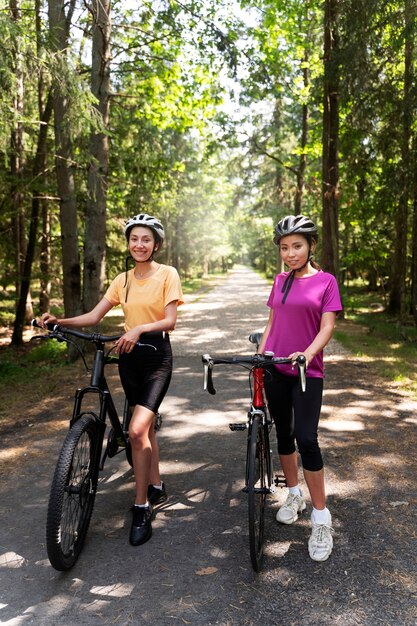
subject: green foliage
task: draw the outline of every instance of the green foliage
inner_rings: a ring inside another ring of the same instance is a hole
[[[293,210],[298,175],[304,175],[301,209],[321,225],[322,177],[321,173],[323,45],[323,3],[312,0],[262,0],[257,3],[224,1],[132,4],[117,0],[112,5],[112,90],[109,133],[110,145],[107,216],[107,280],[124,269],[125,242],[120,228],[125,218],[142,210],[158,215],[165,223],[168,237],[159,259],[177,266],[184,280],[226,269],[232,262],[247,262],[271,277],[278,269],[277,252],[271,241],[274,221]],[[340,251],[343,284],[350,285],[359,278],[381,294],[384,304],[392,284],[392,261],[396,210],[402,191],[404,167],[413,174],[414,157],[404,164],[401,122],[407,109],[412,116],[417,104],[415,88],[410,90],[408,106],[404,106],[405,39],[417,29],[411,3],[348,0],[339,4],[340,51],[336,62],[341,74],[339,107],[341,192],[339,217]],[[51,86],[70,103],[67,121],[73,144],[73,166],[79,215],[79,233],[82,242],[90,156],[89,138],[91,129],[101,130],[89,84],[91,17],[85,6],[78,2],[65,59],[50,48],[46,13],[41,13],[40,32],[36,32],[33,3],[23,0],[20,20],[12,20],[8,11],[0,12],[0,103],[1,285],[5,291],[19,279],[18,240],[24,250],[30,223],[28,215],[32,196],[47,195],[51,223],[51,256],[52,298],[62,299],[60,218],[54,170],[54,140],[52,123],[48,133],[47,173],[40,183],[31,176],[39,129],[38,87],[44,102]],[[23,129],[24,163],[16,179],[10,175],[12,159],[11,135],[17,126]],[[24,82],[23,111],[14,107],[17,90],[16,59],[21,59]],[[32,297],[37,298],[41,270],[38,248],[32,275]],[[1,312],[3,324],[12,322],[14,301],[7,298]],[[303,139],[303,115],[307,112],[308,118]],[[411,251],[404,251],[410,267]],[[407,290],[412,281],[408,270]]]
[[[4,349],[0,351],[0,376],[4,390],[11,385],[19,385],[25,382],[30,383],[34,382],[49,374],[58,367],[63,367],[67,363],[66,356],[66,345],[47,339],[40,344],[33,343],[23,351],[7,350]]]
[[[63,356],[66,354],[67,346],[65,342],[58,342],[54,340],[44,339],[46,340],[37,340],[41,342],[32,349],[26,356],[26,363],[41,364],[55,366],[63,362]]]
[[[375,300],[375,294],[364,289],[356,286],[345,290],[343,297],[346,321],[336,323],[335,338],[343,345],[356,357],[369,363],[370,376],[378,376],[390,381],[399,388],[413,393],[417,398],[417,369],[415,359],[417,336],[417,329],[410,317],[408,324],[400,324],[397,318],[388,314],[384,308],[381,300]]]

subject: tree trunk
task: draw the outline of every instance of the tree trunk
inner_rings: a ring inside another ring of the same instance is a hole
[[[412,289],[411,298],[412,312],[415,324],[417,325],[417,198],[414,199],[413,220],[412,243]]]
[[[338,0],[325,0],[324,30],[324,71],[323,128],[322,183],[323,228],[322,241],[322,262],[323,268],[338,277],[339,271],[338,244],[339,182],[339,157],[338,153],[339,135],[339,63],[337,59],[339,42],[338,31]]]
[[[275,190],[275,200],[278,206],[282,204],[283,196],[283,177],[282,164],[276,161],[275,162],[274,186]],[[275,132],[275,146],[278,150],[281,144],[280,131],[282,123],[282,105],[281,100],[277,98],[275,102],[273,120]]]
[[[56,171],[58,194],[60,198],[60,215],[62,250],[63,278],[63,289],[65,316],[69,317],[82,312],[81,301],[81,279],[77,214],[72,155],[72,146],[67,113],[69,105],[66,97],[56,88],[54,94],[54,116],[56,159]],[[69,45],[69,27],[76,0],[71,0],[69,4],[63,0],[48,0],[48,5],[50,44],[53,51],[61,55],[62,65],[66,64],[66,51]],[[68,6],[68,12],[65,16],[65,6]]]
[[[50,213],[47,201],[41,199],[41,214],[42,226],[40,248],[40,288],[39,303],[40,311],[44,312],[49,310],[50,302],[50,292],[51,288],[50,271],[51,252],[50,245],[51,224]]]
[[[46,199],[40,194],[41,229],[40,252],[39,258],[40,266],[40,283],[39,306],[41,312],[48,311],[50,304],[50,291],[51,287],[50,274],[50,243],[51,223],[49,207]],[[42,0],[35,0],[37,47],[38,58],[41,58],[44,46],[44,39],[42,35],[42,30],[43,24],[41,15],[42,5]],[[44,79],[42,68],[39,68],[38,89],[38,107],[40,118],[42,117],[45,106],[44,101],[45,90]],[[39,175],[41,190],[47,189],[47,181],[46,170]],[[47,99],[52,97],[50,92]]]
[[[21,345],[23,341],[23,327],[25,322],[33,316],[32,300],[30,294],[30,284],[37,239],[40,207],[43,203],[42,194],[45,187],[45,175],[47,152],[47,134],[52,112],[52,97],[50,92],[45,106],[44,104],[44,83],[41,69],[38,78],[38,111],[41,122],[39,126],[37,147],[33,169],[33,175],[34,187],[32,191],[32,207],[28,243],[25,254],[17,304],[12,341],[12,345]],[[37,50],[40,59],[42,50],[41,37],[40,0],[36,0],[35,4],[36,18]]]
[[[305,149],[307,145],[309,124],[309,108],[307,103],[302,104],[302,124],[301,147],[301,151],[297,173],[297,184],[294,205],[294,215],[300,215],[302,211],[302,197],[304,192],[305,176],[307,161]],[[306,49],[304,55],[303,78],[304,87],[307,92],[309,84],[309,73],[308,64],[309,60],[307,51]]]
[[[88,197],[85,218],[84,257],[84,279],[83,302],[84,310],[91,310],[97,303],[103,294],[105,275],[106,230],[106,206],[109,144],[107,132],[109,120],[110,74],[110,34],[111,30],[110,7],[110,0],[93,0],[90,7],[93,17],[91,91],[97,99],[97,107],[103,128],[102,132],[92,131],[90,139],[90,152],[91,158],[88,175]]]
[[[412,260],[411,283],[411,308],[415,324],[417,325],[417,135],[414,135],[413,142],[413,159],[414,163],[413,182],[413,209],[412,232]]]
[[[404,14],[405,18],[404,67],[403,83],[404,87],[401,118],[402,133],[401,144],[401,162],[399,171],[400,195],[395,217],[395,238],[391,287],[389,305],[389,312],[399,314],[401,322],[404,322],[407,314],[406,307],[407,244],[408,240],[408,218],[410,195],[410,163],[411,155],[410,144],[412,129],[414,104],[412,91],[414,68],[413,60],[414,46],[414,24],[416,11],[413,0],[405,0]]]
[[[23,146],[23,126],[22,122],[23,116],[24,88],[20,37],[15,37],[13,50],[15,86],[13,101],[15,120],[10,139],[10,169],[11,185],[10,194],[12,206],[12,229],[14,242],[16,275],[15,280],[16,295],[19,293],[26,247],[24,220],[24,212],[22,188],[23,184],[24,153]],[[17,23],[21,20],[21,11],[20,0],[10,0],[9,5],[12,20]]]
[[[31,216],[28,243],[25,259],[20,291],[17,308],[12,339],[12,345],[21,345],[23,341],[23,328],[27,313],[27,303],[29,292],[33,262],[35,254],[41,199],[40,194],[35,190],[33,194]],[[52,96],[50,96],[45,107],[39,127],[38,143],[33,171],[33,180],[36,181],[39,175],[45,170],[47,149],[47,135],[49,123],[52,113]]]

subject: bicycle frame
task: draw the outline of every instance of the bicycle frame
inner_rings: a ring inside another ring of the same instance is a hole
[[[264,395],[263,369],[260,367],[254,367],[252,371],[253,379],[253,386],[250,410],[248,412],[248,422],[245,426],[248,430],[248,443],[250,439],[252,424],[256,415],[259,419],[260,426],[266,430],[265,437],[269,447],[269,433],[273,422],[268,422],[267,417],[267,410]],[[267,468],[268,488],[269,492],[273,491],[272,465],[269,453],[267,459]],[[246,465],[246,475],[244,492],[247,492],[248,484],[248,459]],[[229,427],[232,431],[236,429],[234,424],[229,424]]]
[[[263,372],[262,368],[255,368],[253,372],[253,379],[254,383],[253,394],[253,398],[252,403],[255,408],[263,408],[265,405],[263,394],[264,385],[263,380]]]
[[[122,448],[126,448],[128,441],[116,408],[104,374],[104,366],[109,363],[117,363],[117,357],[106,356],[104,352],[104,346],[98,346],[96,352],[91,375],[90,384],[85,387],[76,390],[74,400],[73,413],[70,423],[70,428],[84,413],[82,409],[83,402],[86,396],[92,394],[97,394],[99,398],[99,412],[95,415],[97,420],[100,424],[100,439],[103,440],[106,426],[107,415],[114,432],[114,436]],[[99,471],[102,471],[107,456],[113,456],[108,445],[103,454],[99,467]],[[127,408],[125,403],[124,411],[126,412]]]

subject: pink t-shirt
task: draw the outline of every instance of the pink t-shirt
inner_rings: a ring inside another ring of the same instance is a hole
[[[272,351],[277,356],[285,357],[296,351],[303,352],[312,342],[319,332],[322,314],[326,312],[340,312],[342,308],[338,286],[334,275],[320,271],[315,274],[304,278],[294,278],[290,291],[284,304],[282,304],[283,294],[281,290],[288,272],[281,273],[276,276],[267,304],[274,312],[272,325],[265,346],[265,351]],[[312,359],[308,366],[307,377],[324,378],[323,350]],[[277,369],[284,374],[298,376],[298,371],[290,365],[276,365]]]

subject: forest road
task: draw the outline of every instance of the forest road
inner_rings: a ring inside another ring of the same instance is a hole
[[[250,332],[264,328],[268,312],[265,304],[270,286],[250,269],[238,267],[213,290],[190,301],[183,307],[173,339],[175,367],[171,386],[162,407],[164,422],[160,432],[161,468],[170,498],[158,507],[151,541],[134,549],[128,542],[133,486],[132,471],[121,455],[109,460],[102,475],[91,525],[83,552],[71,572],[59,573],[50,566],[45,549],[45,521],[49,487],[59,448],[66,431],[71,395],[58,393],[32,408],[33,423],[2,435],[2,455],[11,460],[2,464],[0,491],[0,624],[11,625],[40,624],[73,626],[90,625],[255,625],[315,626],[319,625],[404,626],[417,624],[417,418],[416,403],[373,376],[372,364],[348,355],[333,341],[326,351],[327,373],[320,433],[328,486],[328,505],[332,512],[335,532],[333,553],[327,563],[312,562],[307,553],[310,507],[292,526],[279,526],[275,521],[275,512],[286,497],[283,489],[269,499],[266,514],[264,570],[255,575],[249,560],[246,495],[242,493],[246,433],[229,431],[228,423],[244,419],[248,401],[247,371],[224,367],[215,369],[216,397],[203,392],[201,354],[254,353],[247,339]],[[110,382],[118,389],[117,373],[113,373]],[[80,363],[80,379],[87,380]]]

